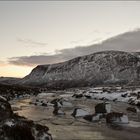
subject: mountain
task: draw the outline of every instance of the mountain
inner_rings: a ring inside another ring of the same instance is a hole
[[[109,84],[130,84],[135,82],[139,82],[140,72],[140,60],[139,53],[134,53],[119,51],[102,51],[104,52],[99,52],[84,56],[75,58],[71,60],[61,63],[46,65],[39,65],[35,68],[32,71],[32,72],[21,80],[20,80],[19,84],[26,85],[34,86],[38,86],[56,89],[61,89],[73,87],[87,86],[91,86]]]

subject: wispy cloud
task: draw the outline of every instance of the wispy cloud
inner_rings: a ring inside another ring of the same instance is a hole
[[[100,31],[96,29],[97,30],[94,30],[83,36],[84,37],[78,40],[74,40],[69,43],[73,45],[84,44],[82,43],[87,42],[88,45],[89,43],[88,44],[89,40],[88,42],[89,38],[91,38],[91,36],[98,36],[96,35],[102,33]],[[98,39],[99,41],[99,38],[95,38],[94,40],[96,40],[96,43]],[[93,40],[92,41],[93,44],[95,41],[93,43]],[[101,38],[100,39],[101,41]],[[90,42],[91,42],[91,41],[90,40]]]
[[[61,62],[74,58],[78,56],[81,56],[89,54],[96,52],[107,50],[116,50],[132,52],[136,52],[140,50],[140,29],[137,29],[137,30],[124,33],[114,37],[108,39],[104,41],[99,44],[96,44],[88,46],[84,46],[72,48],[67,49],[57,50],[55,54],[52,55],[43,53],[45,54],[28,56],[14,57],[8,59],[8,62],[11,64],[18,65],[35,66],[39,64],[49,64]]]
[[[65,61],[62,55],[58,54],[59,55],[34,55],[30,56],[14,57],[8,59],[10,60],[8,60],[10,64],[12,64],[22,66],[35,66],[39,64],[48,64],[61,62]]]
[[[100,37],[98,38],[97,38],[89,42],[88,44],[94,44],[99,43],[104,40]]]
[[[29,46],[30,47],[35,47],[33,46],[39,47],[43,47],[47,46],[47,43],[43,43],[43,42],[36,41],[29,39],[27,39],[17,38],[17,41],[25,44]]]

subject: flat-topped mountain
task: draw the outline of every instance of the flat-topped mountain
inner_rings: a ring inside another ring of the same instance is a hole
[[[70,87],[90,86],[108,84],[129,84],[140,81],[139,80],[140,72],[140,60],[139,53],[133,53],[118,51],[102,51],[104,52],[99,52],[92,54],[75,58],[71,60],[61,63],[45,65],[38,65],[37,67],[33,69],[31,73],[22,79],[19,83],[25,85],[36,86],[40,86],[57,89],[69,88]]]

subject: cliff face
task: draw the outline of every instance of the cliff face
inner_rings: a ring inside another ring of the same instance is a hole
[[[139,53],[132,53],[117,51],[103,51],[105,52],[100,52],[85,56],[80,57],[61,63],[49,65],[40,65],[33,69],[32,72],[20,81],[20,84],[36,86],[40,86],[52,88],[65,88],[69,87],[86,86],[96,85],[109,84],[125,84],[132,83],[138,81],[139,81],[140,69],[140,62]]]

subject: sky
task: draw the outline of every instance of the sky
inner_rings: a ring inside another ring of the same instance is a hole
[[[19,1],[0,1],[0,76],[17,77],[23,77],[28,74],[29,74],[32,69],[39,64],[48,64],[66,61],[77,56],[88,54],[98,50],[102,43],[102,50],[111,49],[120,49],[124,46],[124,41],[127,35],[128,41],[132,40],[130,43],[132,42],[137,44],[134,50],[131,46],[128,48],[125,47],[124,51],[136,51],[140,50],[137,46],[139,45],[140,36],[135,40],[134,35],[140,35],[140,17],[140,1]],[[124,39],[122,43],[119,48],[117,47],[117,43],[120,42],[120,37]],[[115,43],[114,48],[107,47]],[[110,37],[114,42],[110,43]]]

